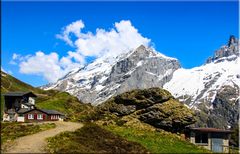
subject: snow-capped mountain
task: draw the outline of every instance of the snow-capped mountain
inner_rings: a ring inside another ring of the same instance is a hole
[[[214,56],[207,59],[206,63],[201,66],[190,69],[181,68],[177,59],[168,57],[158,52],[151,48],[146,47],[142,45],[136,49],[117,56],[118,57],[103,57],[98,59],[82,68],[77,68],[68,73],[66,76],[60,79],[55,83],[42,87],[45,89],[55,89],[68,92],[73,95],[78,97],[82,102],[97,105],[102,103],[109,98],[118,94],[134,89],[139,89],[155,87],[162,87],[168,90],[177,98],[191,108],[196,110],[199,119],[197,124],[198,126],[223,127],[231,126],[238,122],[239,112],[238,113],[240,93],[240,66],[239,47],[238,40],[233,36],[231,36],[227,45],[222,46],[219,50],[215,51]]]
[[[97,105],[103,102],[112,96],[134,89],[141,88],[139,89],[154,87],[161,87],[167,82],[171,80],[173,72],[179,68],[180,68],[179,62],[176,59],[168,57],[158,52],[151,48],[148,48],[142,45],[138,47],[138,48],[127,53],[122,54],[116,57],[105,57],[98,59],[92,63],[82,68],[74,70],[70,72],[64,77],[53,84],[45,86],[44,89],[57,89],[62,91],[66,91],[73,95],[78,97],[82,101],[86,103],[90,103],[94,105]]]
[[[175,71],[171,80],[171,81],[165,84],[164,88],[169,90],[175,97],[181,97],[180,101],[189,102],[188,106],[192,107],[202,102],[213,102],[215,98],[218,91],[224,86],[238,87],[240,84],[240,57],[235,57],[234,55],[235,60],[228,60],[229,57],[227,57],[221,62],[214,62],[206,64],[202,66],[196,67],[191,69],[187,69],[181,68]],[[236,100],[238,98],[232,98],[232,100]]]
[[[240,96],[240,67],[239,46],[238,41],[235,37],[231,36],[229,40],[228,45],[223,46],[218,50],[215,53],[213,57],[210,57],[204,65],[190,69],[181,68],[175,71],[171,80],[162,87],[168,90],[177,98],[182,102],[186,104],[191,108],[195,109],[199,111],[205,111],[198,115],[201,119],[202,124],[205,123],[205,126],[211,126],[218,127],[225,126],[230,126],[237,122],[239,114],[238,111]]]

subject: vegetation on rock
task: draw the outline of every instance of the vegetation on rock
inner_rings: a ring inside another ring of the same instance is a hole
[[[105,114],[111,114],[115,115],[119,118],[123,118],[124,116],[128,116],[130,115],[138,119],[155,127],[163,129],[170,131],[176,132],[180,131],[186,126],[194,123],[195,121],[194,113],[192,111],[176,100],[173,97],[169,92],[163,89],[159,88],[148,88],[150,89],[139,90],[139,89],[124,93],[112,98],[98,107],[100,111]]]

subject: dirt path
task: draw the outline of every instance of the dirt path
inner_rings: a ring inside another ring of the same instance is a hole
[[[62,132],[67,131],[74,131],[77,129],[82,127],[83,126],[81,123],[65,122],[53,122],[56,124],[56,128],[48,130],[31,135],[26,136],[16,139],[13,144],[9,147],[7,149],[4,153],[43,153],[45,152],[44,149],[46,146],[47,145],[46,138],[55,136],[56,135]]]

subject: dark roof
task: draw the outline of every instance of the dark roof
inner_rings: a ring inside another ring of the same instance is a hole
[[[36,95],[31,92],[9,92],[2,95],[7,96],[19,96],[30,95],[32,97],[38,97]]]
[[[49,115],[55,114],[60,115],[64,115],[64,114],[55,110],[51,110],[41,109],[36,108],[32,109],[22,108],[20,110],[19,109],[17,113],[18,113],[22,114],[33,110],[38,110],[45,113]]]
[[[38,109],[48,114],[55,114],[64,115],[64,114],[55,110],[51,110],[43,109]]]
[[[17,111],[17,113],[22,114],[29,111],[33,110],[34,109],[22,108],[21,109]]]
[[[232,131],[231,130],[227,130],[214,128],[189,128],[194,131],[205,132],[212,132],[225,133],[231,133]]]

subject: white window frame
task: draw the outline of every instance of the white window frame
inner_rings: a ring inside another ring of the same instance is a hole
[[[39,120],[43,120],[43,114],[37,114],[37,119]]]
[[[28,114],[28,119],[34,119],[34,115],[32,114]]]

